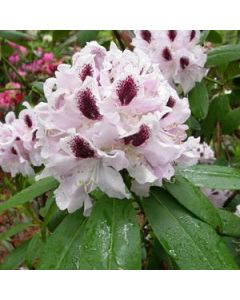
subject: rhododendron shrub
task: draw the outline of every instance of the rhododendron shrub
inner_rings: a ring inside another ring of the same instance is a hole
[[[12,190],[12,197],[0,204],[0,214],[19,206],[37,232],[24,243],[18,265],[12,264],[18,248],[7,256],[0,268],[16,268],[20,265],[32,269],[215,269],[238,269],[238,257],[233,238],[240,238],[239,198],[240,174],[238,167],[238,124],[232,122],[232,115],[236,118],[237,104],[235,100],[236,91],[225,90],[225,85],[230,87],[231,62],[237,59],[231,55],[236,46],[218,46],[210,40],[221,33],[192,30],[173,30],[157,31],[141,30],[133,32],[98,32],[96,38],[75,51],[68,63],[62,63],[62,58],[55,59],[55,54],[38,48],[40,58],[30,63],[22,61],[28,50],[21,46],[8,41],[14,51],[8,59],[9,66],[17,64],[22,78],[31,73],[50,75],[41,85],[39,81],[33,85],[39,101],[23,102],[19,111],[9,111],[0,125],[0,164],[2,171],[11,176],[13,185],[7,174],[5,181]],[[81,32],[69,32],[71,36],[64,42],[78,41]],[[223,60],[228,74],[224,83]],[[55,53],[57,57],[62,48],[61,44]],[[44,42],[51,43],[51,34]],[[3,239],[12,235],[4,232]],[[103,33],[106,44],[101,43]],[[10,230],[18,232],[18,227]]]

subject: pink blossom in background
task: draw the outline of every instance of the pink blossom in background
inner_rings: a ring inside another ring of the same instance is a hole
[[[21,102],[22,101],[24,96],[21,90],[13,90],[15,89],[20,89],[21,87],[22,86],[18,83],[14,82],[11,82],[5,85],[6,90],[7,89],[9,89],[2,92],[0,92],[0,108],[9,108],[10,106],[14,106]],[[12,91],[11,89],[12,87],[13,89]]]

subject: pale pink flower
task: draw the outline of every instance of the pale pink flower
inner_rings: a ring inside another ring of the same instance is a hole
[[[165,77],[171,83],[180,84],[182,87],[185,94],[189,92],[192,89],[196,82],[200,82],[207,72],[204,66],[206,62],[207,56],[203,47],[197,45],[199,42],[200,32],[196,30],[173,30],[157,31],[141,30],[135,32],[136,37],[133,39],[132,44],[138,49],[140,49],[149,56],[153,63],[157,64]]]

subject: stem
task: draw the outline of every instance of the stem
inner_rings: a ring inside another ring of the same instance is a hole
[[[213,83],[220,85],[220,86],[224,86],[224,83],[221,82],[217,80],[211,78],[207,76],[206,75],[205,79]]]

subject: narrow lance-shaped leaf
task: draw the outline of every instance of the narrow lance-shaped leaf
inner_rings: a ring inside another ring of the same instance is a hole
[[[0,213],[4,212],[4,211],[13,207],[25,204],[25,203],[30,201],[48,191],[57,187],[58,186],[58,182],[53,178],[52,177],[48,177],[40,180],[32,184],[32,185],[15,195],[11,198],[0,205]]]
[[[176,175],[174,183],[169,183],[167,182],[164,184],[167,189],[183,206],[189,210],[198,217],[204,221],[210,224],[216,228],[221,226],[221,222],[217,211],[207,197],[200,191],[198,187],[195,186],[189,181],[180,175]]]
[[[152,190],[149,198],[143,200],[143,205],[146,216],[150,223],[157,238],[167,252],[181,269],[237,269],[237,266],[234,261],[221,238],[216,233],[212,227],[205,223],[193,217],[182,207],[165,191],[156,188]]]
[[[240,170],[233,168],[224,166],[210,165],[196,165],[185,169],[181,168],[178,169],[178,173],[187,179],[195,185],[199,187],[203,187],[219,189],[224,189],[235,190],[240,189]]]

